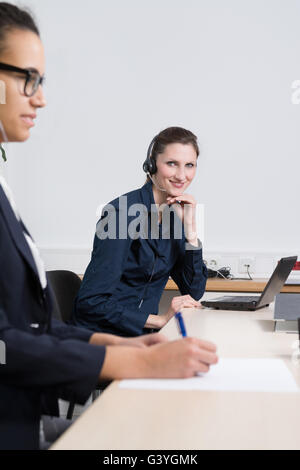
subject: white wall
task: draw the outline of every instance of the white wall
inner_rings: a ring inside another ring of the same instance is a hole
[[[171,125],[181,125],[198,134],[201,151],[197,177],[190,189],[198,201],[205,204],[205,253],[233,256],[250,252],[255,256],[275,259],[282,254],[300,254],[300,232],[299,201],[300,105],[291,104],[292,82],[300,77],[300,0],[263,0],[109,0],[29,0],[22,3],[31,7],[38,19],[47,55],[47,84],[45,89],[49,107],[41,111],[31,139],[26,144],[9,144],[7,174],[23,217],[45,255],[49,268],[64,266],[82,271],[87,263],[96,220],[95,212],[98,205],[143,184],[144,176],[141,167],[149,142],[158,131]]]

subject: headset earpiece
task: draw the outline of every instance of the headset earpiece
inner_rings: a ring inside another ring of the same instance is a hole
[[[156,140],[157,136],[155,136],[152,140],[149,146],[147,153],[147,157],[143,164],[143,169],[145,173],[149,173],[151,175],[155,174],[157,171],[156,163],[153,157],[152,156],[152,150]]]
[[[143,164],[143,171],[146,173],[150,173],[149,170],[148,166],[148,162],[146,159]]]

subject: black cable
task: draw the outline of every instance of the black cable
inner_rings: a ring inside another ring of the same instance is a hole
[[[247,269],[248,278],[247,276],[247,278],[243,277],[244,278],[234,277],[230,272],[231,268],[229,267],[223,267],[219,269],[215,269],[215,270],[208,268],[208,278],[214,278],[218,277],[231,280],[253,280],[253,279],[250,274],[249,269],[250,265],[245,265]]]
[[[253,279],[250,274],[249,269],[250,265],[245,265],[247,269],[247,273],[249,277],[247,278],[241,278],[233,277],[232,275],[231,279],[234,280],[253,280]]]

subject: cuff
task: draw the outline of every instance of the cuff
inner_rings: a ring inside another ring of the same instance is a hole
[[[73,401],[81,405],[85,404],[90,395],[99,383],[99,378],[106,354],[106,347],[87,344],[81,344],[78,349],[79,359],[77,366],[79,372],[77,380],[72,381],[59,389],[58,396],[60,398],[69,401]]]
[[[149,315],[149,313],[139,310],[138,311],[129,309],[130,308],[124,308],[123,312],[119,319],[118,328],[120,328],[126,332],[126,334],[137,336],[143,334],[143,329]]]
[[[188,251],[193,251],[197,250],[197,251],[202,249],[202,243],[198,238],[197,240],[197,246],[195,246],[191,244],[188,242],[185,243],[185,250]]]

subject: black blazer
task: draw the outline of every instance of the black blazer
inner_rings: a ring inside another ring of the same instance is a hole
[[[0,449],[37,449],[39,444],[39,423],[41,414],[58,415],[58,398],[70,400],[83,404],[96,386],[105,355],[105,348],[87,344],[93,332],[66,325],[51,317],[52,302],[49,287],[42,289],[33,257],[22,231],[27,231],[23,223],[18,221],[0,184],[0,338],[3,354],[3,342],[6,350],[5,364],[0,364]]]

